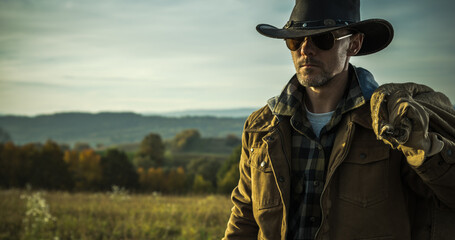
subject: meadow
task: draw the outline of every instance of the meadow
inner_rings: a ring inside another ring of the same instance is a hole
[[[87,240],[148,239],[199,239],[203,240],[220,239],[223,235],[232,205],[228,195],[219,195],[169,196],[157,194],[131,194],[117,189],[112,192],[101,193],[38,192],[23,190],[0,190],[0,239],[18,240],[23,239],[44,239],[57,240],[76,239]]]

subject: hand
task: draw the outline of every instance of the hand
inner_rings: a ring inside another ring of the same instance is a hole
[[[436,138],[436,135],[428,133],[429,123],[429,117],[423,106],[416,102],[411,96],[412,92],[405,87],[395,84],[391,84],[383,86],[375,92],[371,99],[371,111],[373,123],[373,129],[378,139],[381,140],[395,149],[401,150],[407,158],[409,163],[416,166],[422,164],[425,158],[432,150],[432,139]],[[438,147],[440,151],[443,147]]]

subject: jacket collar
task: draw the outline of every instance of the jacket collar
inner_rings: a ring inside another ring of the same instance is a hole
[[[352,65],[351,65],[357,78],[360,87],[365,100],[369,101],[370,100],[373,93],[378,87],[379,86],[377,82],[375,80],[373,76],[369,71],[365,69],[360,67],[356,67]]]
[[[349,68],[352,74],[351,77],[354,78],[351,82],[350,90],[349,90],[347,98],[351,99],[353,104],[348,106],[343,106],[342,113],[343,113],[361,106],[366,102],[369,101],[374,91],[378,86],[378,84],[371,73],[367,70],[363,68],[358,68],[350,64]],[[277,116],[293,116],[298,108],[302,105],[302,101],[304,92],[304,87],[300,85],[295,74],[285,87],[281,94],[268,100],[268,105],[273,114]],[[355,92],[356,87],[351,85],[355,85],[360,87],[361,93]]]
[[[266,132],[270,131],[280,125],[285,129],[290,128],[289,121],[281,121],[281,117],[273,114],[269,106],[264,106],[264,107],[255,112],[251,114],[248,120],[245,125],[245,132]],[[372,121],[370,113],[369,104],[363,104],[363,105],[355,109],[347,114],[349,116],[348,119],[349,122],[355,122],[363,127],[368,129],[372,129]]]

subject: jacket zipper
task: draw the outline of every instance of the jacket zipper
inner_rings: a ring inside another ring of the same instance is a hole
[[[323,206],[322,201],[322,197],[326,191],[328,185],[329,185],[333,175],[336,170],[341,163],[342,162],[343,162],[346,157],[348,152],[349,152],[350,146],[352,142],[353,136],[353,132],[355,129],[353,122],[349,122],[348,127],[347,133],[347,137],[346,146],[342,149],[344,150],[340,159],[337,164],[333,166],[333,170],[328,178],[328,182],[324,185],[324,188],[321,194],[320,200],[320,204],[322,217],[320,226],[317,231],[315,235],[315,239],[318,239],[318,235],[324,223],[325,216],[322,206]]]

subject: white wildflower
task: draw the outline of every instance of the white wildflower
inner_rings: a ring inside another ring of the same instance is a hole
[[[121,201],[130,199],[129,192],[123,187],[121,187],[114,185],[112,187],[112,192],[109,193],[111,199],[116,200],[117,200]]]
[[[35,236],[41,228],[50,223],[56,221],[56,217],[52,216],[49,210],[49,206],[43,196],[43,192],[38,192],[29,195],[27,194],[22,194],[19,198],[26,200],[26,205],[25,216],[23,220],[25,228],[25,235],[31,237]]]

